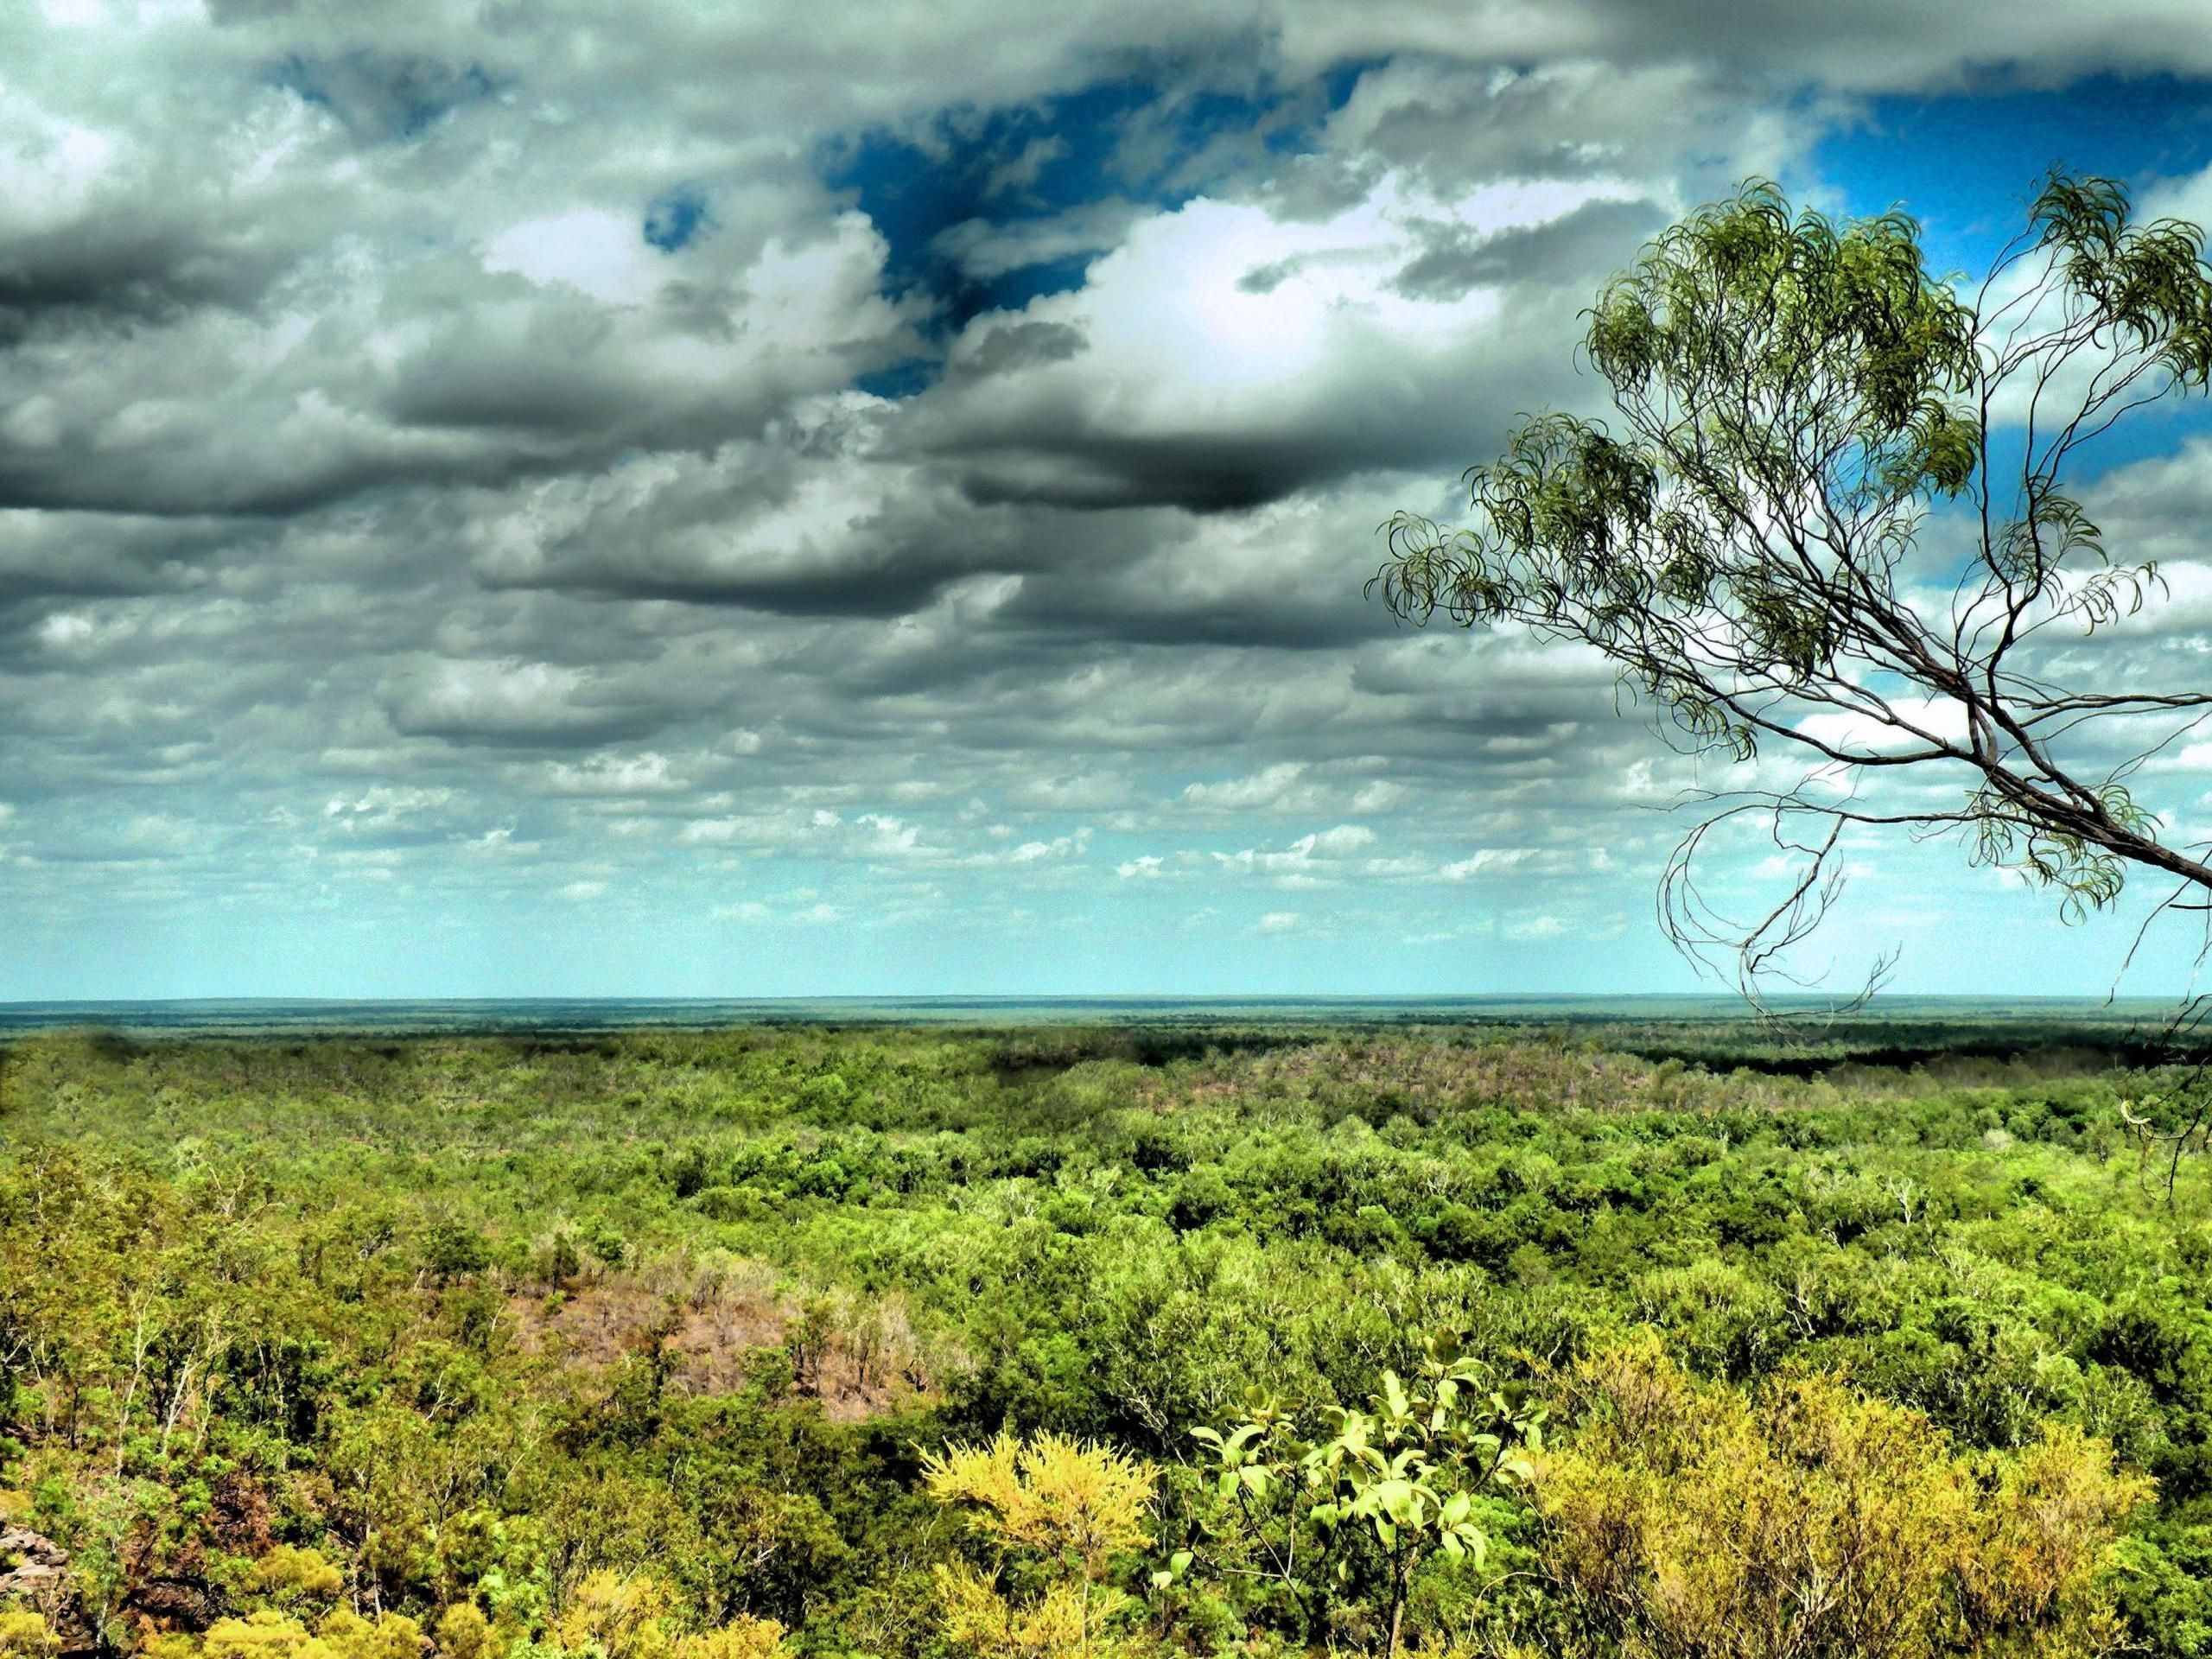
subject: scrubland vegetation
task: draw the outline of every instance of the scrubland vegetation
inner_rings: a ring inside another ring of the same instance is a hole
[[[2145,1183],[2120,1110],[2145,1058],[2087,1028],[2018,1056],[2019,1029],[1851,1027],[1808,1049],[1769,1044],[1743,1026],[1332,1030],[1286,1024],[1240,1029],[775,1030],[398,1039],[19,1038],[6,1054],[0,1147],[0,1654],[101,1649],[183,1659],[764,1659],[767,1656],[1463,1654],[1767,1656],[2212,1653],[2212,1176]]]

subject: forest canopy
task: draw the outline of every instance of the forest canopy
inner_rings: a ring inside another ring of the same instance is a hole
[[[2186,1174],[2169,1204],[2120,1112],[2158,1068],[2128,1027],[1847,1024],[1808,1050],[1739,1020],[1653,1025],[650,1031],[475,1038],[20,1038],[0,1187],[0,1629],[10,1655],[99,1649],[169,1659],[761,1659],[777,1654],[938,1659],[1015,1653],[1479,1655],[2203,1653],[2212,1645],[2212,1210]]]

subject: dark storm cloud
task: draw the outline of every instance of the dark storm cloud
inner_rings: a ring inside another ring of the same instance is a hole
[[[207,0],[207,10],[211,21],[218,26],[257,23],[290,16],[300,10],[303,0]]]
[[[1541,335],[1484,340],[1480,372],[1447,354],[1402,350],[1396,341],[1350,339],[1296,378],[1224,402],[1206,393],[1204,361],[1185,365],[1193,379],[1187,415],[1164,402],[1141,424],[1116,416],[1132,399],[1128,378],[1105,348],[1007,373],[973,391],[954,381],[923,398],[888,442],[931,458],[977,504],[1109,511],[1160,505],[1200,514],[1236,513],[1379,471],[1456,473],[1472,446],[1494,441],[1507,412],[1574,396],[1563,331],[1552,325]],[[1282,285],[1271,284],[1255,297],[1272,297]]]
[[[1636,248],[1666,223],[1665,212],[1649,201],[1598,200],[1587,203],[1559,219],[1540,226],[1483,235],[1455,224],[1424,227],[1423,251],[1398,271],[1389,283],[1391,290],[1413,299],[1454,300],[1473,289],[1523,282],[1586,278],[1623,267],[1626,251]]]
[[[379,702],[397,730],[406,735],[498,747],[578,747],[645,736],[667,724],[672,715],[670,708],[601,682],[597,676],[541,663],[446,660],[416,663],[397,671],[380,689]]]
[[[208,563],[221,548],[250,545],[254,531],[219,521],[183,521],[101,513],[0,511],[0,605],[27,599],[126,595],[174,592],[207,581]]]
[[[1222,645],[1291,651],[1325,651],[1390,631],[1391,620],[1380,607],[1347,604],[1337,584],[1317,585],[1317,590],[1255,594],[1240,586],[1212,594],[1179,594],[1135,573],[1120,580],[1095,582],[1068,579],[1029,584],[1001,613],[1007,624],[1031,626],[1053,637],[1103,639],[1147,646]]]
[[[913,469],[870,461],[877,420],[870,413],[828,410],[803,428],[781,430],[760,443],[729,446],[709,459],[680,456],[619,468],[586,486],[551,486],[526,499],[505,522],[484,530],[477,568],[487,583],[616,598],[673,600],[802,616],[896,617],[922,607],[949,582],[982,569],[1005,568],[1032,557],[1005,517],[967,512],[955,491]]]
[[[404,140],[420,137],[433,125],[466,106],[495,97],[499,90],[481,64],[446,62],[419,54],[360,48],[333,56],[294,54],[267,67],[267,79],[312,104],[330,110],[353,136],[369,139]]]
[[[979,505],[1020,503],[1095,510],[1162,505],[1202,512],[1234,512],[1275,500],[1302,484],[1320,484],[1360,466],[1363,459],[1325,440],[1285,440],[1193,431],[1144,437],[1039,434],[1025,441],[993,443],[982,434],[963,447],[957,461],[965,493]]]
[[[613,556],[553,565],[518,584],[611,599],[664,600],[798,617],[847,616],[886,619],[911,614],[963,571],[971,548],[912,537],[902,531],[872,550],[836,563],[792,564],[766,561],[747,569],[741,546],[717,558],[710,568],[691,561],[623,561],[617,549]]]
[[[520,337],[510,341],[487,340],[476,332],[456,326],[449,338],[416,352],[396,371],[383,407],[397,426],[439,429],[484,429],[493,434],[537,435],[551,441],[605,433],[615,411],[637,399],[614,365],[593,359],[607,344],[605,321],[579,310],[568,315],[534,315]]]
[[[947,366],[946,376],[950,381],[980,380],[1033,366],[1066,361],[1080,354],[1087,342],[1082,329],[1071,324],[1035,321],[1013,321],[968,332]]]
[[[280,251],[255,245],[250,236],[178,224],[109,223],[92,227],[10,237],[0,249],[0,343],[18,344],[41,331],[99,333],[160,321],[196,308],[243,308],[257,299],[285,262]]]
[[[1539,8],[1491,0],[1456,12],[1439,12],[1418,0],[1375,0],[1358,7],[1295,0],[1283,9],[1288,48],[1313,59],[1423,50],[1440,57],[1511,63],[1580,60],[1631,69],[1656,61],[1688,60],[1798,90],[1813,84],[1848,89],[1932,87],[1993,79],[2041,86],[2106,68],[2189,73],[2212,70],[2212,50],[2193,0],[2138,0],[2094,11],[2067,5],[1966,3],[1932,9],[1911,0],[1847,0],[1831,5],[1776,6],[1757,0],[1583,0]]]

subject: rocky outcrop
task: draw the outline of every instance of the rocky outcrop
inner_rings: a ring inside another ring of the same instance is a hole
[[[0,1599],[27,1597],[35,1600],[62,1587],[68,1557],[66,1551],[44,1535],[19,1526],[0,1526]]]
[[[92,1632],[86,1626],[67,1573],[68,1554],[49,1538],[22,1526],[0,1525],[0,1605],[25,1602],[45,1616],[65,1655],[91,1652],[96,1646]]]

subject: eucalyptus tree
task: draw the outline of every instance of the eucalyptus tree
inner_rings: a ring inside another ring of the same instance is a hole
[[[1402,619],[1510,625],[1596,648],[1679,746],[1732,761],[1726,785],[1691,791],[1700,815],[1665,867],[1659,912],[1676,944],[1746,990],[1794,978],[1788,953],[1818,925],[1839,894],[1846,840],[1864,830],[1959,836],[1971,858],[2056,892],[2069,918],[2113,905],[2132,870],[2172,883],[2152,914],[2212,901],[2212,863],[2138,795],[2143,768],[2212,713],[2212,690],[2145,680],[2139,662],[2066,649],[2166,595],[2155,562],[2107,543],[2074,484],[2084,449],[2146,405],[2202,391],[2212,372],[2212,276],[2196,225],[2139,219],[2118,183],[2054,172],[2032,200],[2026,226],[1978,283],[1931,275],[1915,222],[1899,212],[1851,221],[1793,208],[1773,185],[1757,181],[1663,232],[1586,311],[1583,355],[1609,388],[1617,423],[1554,413],[1524,421],[1497,461],[1470,469],[1471,519],[1456,531],[1406,512],[1387,524],[1389,556],[1370,586]],[[1772,838],[1790,871],[1781,889],[1745,907],[1700,875],[1732,825]]]

